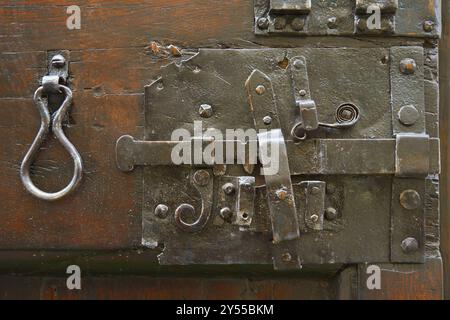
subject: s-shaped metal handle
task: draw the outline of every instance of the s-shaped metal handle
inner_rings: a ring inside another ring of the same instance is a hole
[[[48,100],[43,99],[48,92],[45,84],[37,89],[34,96],[34,100],[41,116],[41,125],[38,133],[29,150],[25,156],[21,166],[20,173],[21,179],[28,192],[40,199],[50,201],[54,201],[62,198],[76,189],[82,177],[82,168],[83,170],[82,160],[78,152],[71,142],[67,138],[64,133],[62,127],[62,123],[64,116],[70,107],[72,100],[72,91],[67,87],[57,83],[51,83],[51,89],[65,94],[65,99],[60,108],[57,110],[52,119],[48,108]],[[63,189],[54,193],[48,193],[41,190],[35,186],[30,176],[30,167],[36,157],[40,147],[48,135],[51,127],[54,134],[71,156],[74,162],[74,171],[73,176],[69,184]]]

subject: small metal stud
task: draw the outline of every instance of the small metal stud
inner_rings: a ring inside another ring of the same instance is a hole
[[[269,20],[265,17],[260,17],[257,22],[257,25],[260,29],[264,30],[268,28],[269,26]]]
[[[408,75],[414,74],[417,68],[417,65],[414,59],[408,58],[404,59],[400,62],[400,70],[403,74]]]
[[[265,125],[270,125],[272,122],[272,118],[269,116],[267,116],[263,118],[263,121]]]
[[[231,183],[227,183],[223,185],[222,189],[226,195],[231,195],[235,193],[235,186]]]
[[[425,20],[427,21],[424,21],[423,25],[423,29],[424,31],[430,33],[428,32],[432,32],[435,28],[435,24],[434,22],[430,20]]]
[[[155,216],[161,219],[165,219],[168,215],[169,208],[165,205],[164,204],[160,204],[155,208],[154,212]]]
[[[258,85],[255,90],[258,95],[263,95],[266,91],[266,90],[265,86],[261,85]]]
[[[401,193],[400,198],[400,203],[402,207],[408,210],[413,210],[417,209],[421,206],[422,202],[420,195],[417,191],[413,190],[406,190]]]
[[[409,254],[415,252],[419,249],[419,245],[417,240],[415,238],[409,237],[405,239],[404,239],[401,244],[401,247],[404,253]]]
[[[207,104],[202,104],[199,108],[199,115],[204,118],[210,118],[213,114],[213,110],[211,105]]]

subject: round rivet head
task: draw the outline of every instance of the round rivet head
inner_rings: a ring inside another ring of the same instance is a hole
[[[266,125],[270,125],[272,122],[272,118],[269,116],[267,116],[263,118],[263,123]]]
[[[329,207],[331,208],[327,208],[325,212],[325,218],[330,221],[335,220],[337,217],[337,210],[335,208]]]
[[[292,255],[289,253],[284,253],[282,256],[282,260],[285,262],[290,262],[292,259]]]
[[[335,17],[331,17],[330,19],[329,17],[327,24],[328,28],[332,29],[336,29],[337,27],[337,18]]]
[[[418,242],[415,238],[409,237],[405,239],[404,239],[401,244],[401,249],[402,247],[403,252],[407,254],[416,252],[419,248],[419,246]]]
[[[303,65],[304,67],[304,65],[303,61],[299,60],[295,60],[293,64],[296,69],[300,69]],[[306,91],[304,90],[299,90],[301,91],[305,91],[306,94]]]
[[[259,28],[260,29],[264,30],[268,28],[269,26],[269,21],[266,17],[262,17],[257,20],[257,24]]]
[[[404,59],[400,62],[400,71],[404,74],[409,75],[414,74],[417,68],[417,65],[414,59],[408,58]]]
[[[295,31],[300,31],[304,29],[305,23],[305,19],[303,18],[297,17],[293,19],[291,23],[291,28]]]
[[[418,192],[414,190],[406,190],[401,193],[400,198],[400,203],[402,207],[408,210],[413,210],[418,209],[421,205],[422,203],[421,198]]]
[[[419,111],[412,105],[406,105],[408,106],[404,106],[399,110],[398,114],[398,118],[401,123],[406,126],[410,126],[415,124],[418,120],[420,116]]]
[[[199,115],[204,118],[210,118],[213,114],[213,110],[211,105],[207,104],[202,104],[199,108]]]
[[[231,195],[235,193],[235,186],[231,183],[227,183],[223,185],[222,189],[226,195]]]
[[[432,32],[435,28],[435,24],[434,22],[430,20],[426,20],[425,22],[424,20],[423,26],[423,30],[426,32]]]
[[[229,207],[225,207],[220,210],[220,215],[222,218],[222,219],[227,221],[231,220],[233,214],[230,208]]]
[[[195,183],[201,186],[205,186],[209,183],[210,179],[210,175],[208,171],[204,170],[200,170],[196,172],[195,173],[193,179]]]
[[[311,217],[311,221],[314,223],[317,223],[319,220],[319,216],[315,214],[314,213]]]
[[[274,20],[274,26],[276,30],[281,30],[285,28],[286,26],[286,19],[283,17],[276,17]]]
[[[302,90],[299,91],[299,95],[303,97],[307,95],[307,91],[302,89]]]
[[[278,200],[283,201],[286,199],[287,195],[287,191],[284,189],[280,189],[275,192],[275,195]]]
[[[66,63],[66,59],[60,54],[58,54],[54,56],[51,61],[52,66],[56,68],[60,68],[64,67]]]
[[[159,217],[157,218],[165,219],[168,215],[169,208],[165,205],[164,204],[160,204],[155,208],[154,212],[155,216]]]
[[[266,90],[265,86],[261,85],[258,85],[255,90],[255,92],[259,95],[263,95],[266,91]]]

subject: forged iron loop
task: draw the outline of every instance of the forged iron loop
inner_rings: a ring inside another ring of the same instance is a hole
[[[50,114],[47,101],[43,99],[46,93],[43,86],[39,87],[34,94],[34,100],[41,116],[41,125],[39,131],[30,148],[25,156],[21,165],[20,172],[21,179],[27,191],[36,197],[43,200],[50,201],[54,201],[62,198],[76,189],[82,177],[83,164],[80,155],[72,143],[68,140],[63,131],[62,126],[62,121],[70,106],[72,101],[72,91],[67,87],[63,85],[58,85],[57,90],[65,94],[65,99],[60,108],[56,111],[52,120]],[[50,125],[55,136],[68,152],[74,161],[74,171],[73,176],[70,182],[66,187],[59,191],[54,193],[48,193],[41,190],[34,185],[30,176],[30,168],[36,157],[41,145],[47,137],[50,130]]]

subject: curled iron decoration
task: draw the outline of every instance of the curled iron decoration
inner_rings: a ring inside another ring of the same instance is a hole
[[[83,166],[81,156],[73,145],[64,134],[62,127],[62,122],[65,115],[68,111],[72,102],[72,91],[64,85],[58,84],[55,88],[58,92],[62,92],[65,96],[64,101],[59,109],[55,113],[52,120],[48,107],[48,101],[45,97],[48,91],[42,86],[37,89],[34,95],[34,101],[39,111],[41,118],[41,125],[39,131],[30,148],[26,154],[21,165],[20,172],[21,179],[27,191],[36,197],[43,200],[50,201],[54,201],[62,198],[74,191],[79,184],[82,177]],[[30,168],[35,159],[42,144],[48,135],[51,128],[55,136],[71,156],[74,162],[74,171],[73,176],[69,184],[61,190],[54,193],[48,193],[41,190],[35,186],[30,176]]]

